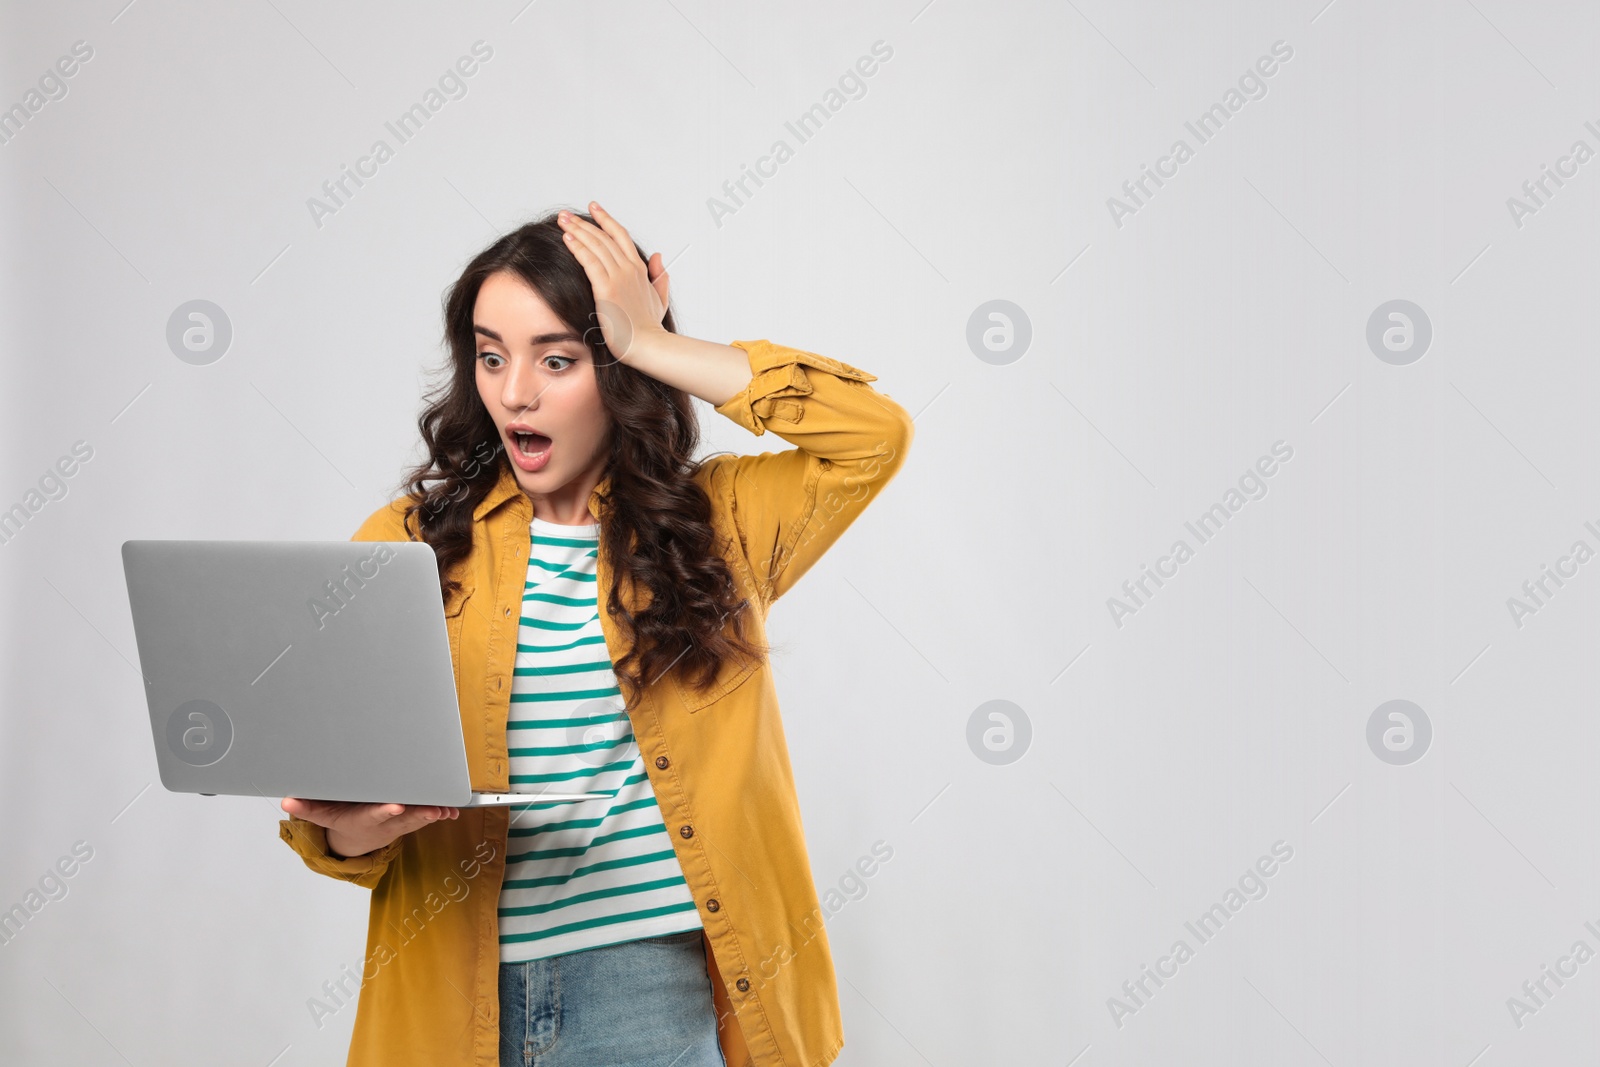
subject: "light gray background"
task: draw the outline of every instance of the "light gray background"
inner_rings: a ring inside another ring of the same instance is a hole
[[[368,893],[310,874],[278,839],[272,802],[170,795],[157,783],[118,551],[125,538],[348,538],[418,453],[414,419],[439,346],[441,292],[484,243],[544,210],[598,200],[670,262],[681,330],[718,341],[766,337],[861,365],[917,417],[910,462],[862,520],[771,616],[781,692],[818,889],[838,885],[879,840],[894,853],[830,921],[848,1042],[840,1064],[1570,1064],[1593,1061],[1600,1034],[1600,960],[1591,960],[1518,1026],[1506,1002],[1580,940],[1600,950],[1595,691],[1600,562],[1590,561],[1519,628],[1506,601],[1600,522],[1594,323],[1599,158],[1516,226],[1506,201],[1600,124],[1596,9],[1574,2],[1035,3],[605,4],[106,3],[6,5],[0,105],[10,106],[79,39],[95,54],[1,151],[4,373],[0,505],[10,508],[80,439],[95,454],[0,552],[4,596],[0,907],[11,907],[80,839],[95,855],[0,953],[0,1003],[9,1063],[342,1064],[354,1009],[317,1028],[306,1001],[363,954]],[[480,39],[493,58],[320,229],[305,204]],[[1294,456],[1138,613],[1117,627],[1106,604],[1281,439]],[[206,367],[179,361],[164,340],[169,315],[191,299],[215,301],[233,325],[231,349]],[[1421,360],[1396,367],[1367,347],[1368,316],[1394,298],[1425,309],[1434,339]],[[1365,740],[1374,708],[1413,700],[1433,724],[1430,750],[1408,766],[1381,761]],[[1000,298],[1027,314],[1032,345],[1010,363],[981,360],[965,340],[973,311]],[[1020,707],[1032,732],[1020,759],[996,766],[968,745],[969,720],[993,699]],[[1294,54],[1206,145],[1185,129],[1280,39]],[[1280,840],[1294,854],[1206,945],[1185,930]],[[805,145],[785,130],[881,39],[894,53]],[[1120,228],[1106,202],[1182,136],[1196,154]],[[719,227],[706,203],[782,137],[796,154]],[[1182,937],[1195,955],[1118,1027],[1107,1002]],[[746,434],[702,405],[709,450],[783,447]]]

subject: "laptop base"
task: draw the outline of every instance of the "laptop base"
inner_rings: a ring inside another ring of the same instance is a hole
[[[557,802],[578,802],[613,798],[609,793],[581,793],[577,794],[537,793],[489,793],[473,792],[468,802],[460,807],[485,807]]]

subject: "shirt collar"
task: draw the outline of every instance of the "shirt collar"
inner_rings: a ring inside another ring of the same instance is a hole
[[[499,477],[495,485],[473,511],[473,521],[480,521],[509,500],[522,496],[526,499],[511,467],[507,464],[501,466]],[[608,472],[601,479],[592,492],[588,503],[590,514],[599,516],[599,499],[609,491],[611,479]]]

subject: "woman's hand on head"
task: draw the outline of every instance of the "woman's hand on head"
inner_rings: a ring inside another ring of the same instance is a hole
[[[428,805],[404,805],[395,803],[336,802],[287,797],[281,801],[280,807],[288,814],[322,826],[326,829],[330,848],[344,857],[361,855],[386,845],[407,833],[440,819],[453,819],[459,816],[460,808]]]
[[[648,262],[641,260],[629,232],[596,202],[590,202],[591,213],[600,225],[596,226],[569,212],[561,212],[559,219],[567,245],[583,267],[593,290],[600,330],[607,346],[618,359],[624,361],[637,344],[653,333],[665,330],[662,324],[668,306],[669,280],[660,252],[652,254]]]

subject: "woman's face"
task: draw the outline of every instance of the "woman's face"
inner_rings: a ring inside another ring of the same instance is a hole
[[[601,402],[592,355],[579,334],[559,318],[538,293],[513,273],[499,270],[484,281],[477,296],[473,317],[477,351],[476,382],[481,400],[496,425],[522,489],[535,502],[535,514],[550,521],[576,525],[593,521],[587,510],[589,494],[600,479],[607,459],[612,419]]]

